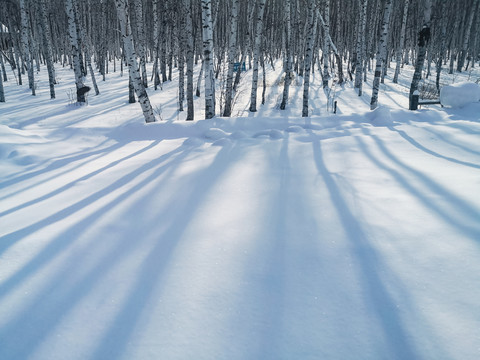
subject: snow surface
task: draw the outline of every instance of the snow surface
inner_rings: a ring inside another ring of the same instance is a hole
[[[464,81],[466,82],[455,83],[457,84],[447,85],[442,87],[440,93],[440,100],[442,105],[447,106],[454,108],[459,108],[463,107],[468,104],[480,101],[480,85],[476,83],[470,82]]]
[[[161,122],[144,125],[139,105],[127,103],[127,78],[113,72],[100,85],[100,96],[90,96],[88,106],[69,105],[67,91],[74,87],[71,70],[58,68],[57,100],[49,100],[45,70],[40,75],[36,98],[10,80],[5,84],[7,102],[0,104],[0,359],[9,359],[451,359],[472,360],[480,358],[480,102],[454,109],[431,106],[415,112],[408,111],[408,86],[413,70],[405,68],[397,85],[388,76],[378,98],[383,107],[369,112],[370,83],[366,84],[364,97],[358,97],[350,83],[335,89],[338,115],[328,113],[319,72],[314,74],[310,118],[301,118],[301,79],[294,79],[287,111],[279,111],[281,66],[275,71],[269,69],[266,102],[256,114],[248,113],[249,73],[244,74],[233,117],[185,122],[185,114],[176,112],[176,83],[165,83],[162,91],[148,90]],[[202,118],[203,98],[195,99],[196,118]]]

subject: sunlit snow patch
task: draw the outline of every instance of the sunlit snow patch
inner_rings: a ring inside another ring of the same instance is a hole
[[[440,101],[442,105],[454,108],[460,108],[470,103],[476,102],[480,101],[480,85],[472,82],[461,82],[456,84],[451,85],[443,86],[440,92]]]

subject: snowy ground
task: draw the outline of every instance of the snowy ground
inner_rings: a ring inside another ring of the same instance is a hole
[[[335,89],[340,113],[329,115],[318,71],[313,83],[311,118],[301,119],[301,80],[293,83],[288,111],[278,111],[281,91],[280,67],[268,73],[267,104],[254,114],[248,113],[248,72],[232,117],[186,123],[176,109],[176,83],[166,83],[162,92],[148,89],[161,122],[144,125],[139,104],[127,104],[126,78],[112,72],[100,86],[101,96],[90,95],[88,107],[69,105],[67,91],[73,88],[73,73],[58,67],[57,100],[50,101],[44,70],[40,75],[38,97],[31,97],[26,86],[18,87],[12,78],[5,84],[7,102],[0,105],[0,359],[451,359],[472,360],[480,358],[480,103],[454,109],[431,106],[416,112],[408,111],[407,85],[413,73],[405,68],[399,86],[387,79],[378,99],[383,106],[372,113],[368,110],[371,76],[361,99],[349,84]],[[478,72],[443,78],[447,83],[480,76]],[[203,117],[202,98],[196,100],[197,118]]]

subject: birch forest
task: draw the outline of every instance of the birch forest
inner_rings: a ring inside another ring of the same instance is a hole
[[[71,76],[75,78],[77,102],[85,102],[85,94],[93,95],[102,92],[102,83],[111,72],[120,72],[131,79],[125,97],[140,104],[146,122],[156,121],[146,90],[148,86],[162,92],[162,83],[172,81],[172,71],[178,70],[178,111],[187,111],[187,121],[194,118],[194,97],[204,93],[205,119],[217,116],[231,116],[237,87],[242,80],[242,72],[253,70],[249,111],[255,112],[264,99],[260,84],[267,68],[282,64],[284,72],[283,91],[280,109],[288,108],[289,90],[292,79],[303,83],[303,116],[309,115],[309,87],[311,73],[319,72],[326,94],[332,86],[338,86],[352,81],[361,96],[363,82],[372,82],[371,109],[375,109],[381,101],[378,90],[388,71],[394,73],[393,82],[398,81],[398,75],[406,63],[416,67],[409,94],[414,93],[421,78],[435,78],[437,90],[441,87],[441,70],[447,68],[450,73],[463,72],[478,65],[480,50],[480,0],[446,1],[442,0],[211,0],[0,0],[0,102],[9,101],[3,85],[7,80],[19,84],[28,82],[31,93],[35,95],[35,78],[44,63],[48,72],[50,97],[55,99],[55,65],[72,68]],[[85,79],[89,79],[90,86],[85,85]]]

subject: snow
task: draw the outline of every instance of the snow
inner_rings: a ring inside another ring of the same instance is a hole
[[[443,106],[448,106],[454,108],[460,108],[470,103],[479,102],[480,100],[480,85],[476,83],[464,81],[455,84],[443,86],[440,92],[440,101]]]
[[[269,70],[266,103],[255,113],[248,113],[248,91],[240,91],[232,117],[184,122],[186,114],[176,112],[176,83],[165,83],[162,91],[147,90],[162,121],[144,125],[139,104],[127,104],[127,78],[111,72],[100,85],[100,96],[90,95],[87,107],[69,104],[67,91],[75,86],[69,69],[58,68],[57,100],[49,100],[46,71],[40,72],[36,98],[10,80],[5,85],[7,103],[0,103],[0,359],[397,359],[449,359],[474,360],[480,358],[480,102],[464,104],[462,108],[433,106],[408,112],[408,84],[414,70],[405,66],[397,85],[388,75],[379,95],[380,108],[369,112],[370,82],[364,85],[364,96],[358,97],[350,83],[335,89],[339,110],[336,115],[327,112],[320,74],[316,72],[311,85],[311,118],[301,118],[301,78],[293,82],[286,112],[279,110],[281,66]],[[202,119],[204,98],[195,99],[196,119]],[[250,72],[244,73],[241,85],[248,90]]]

